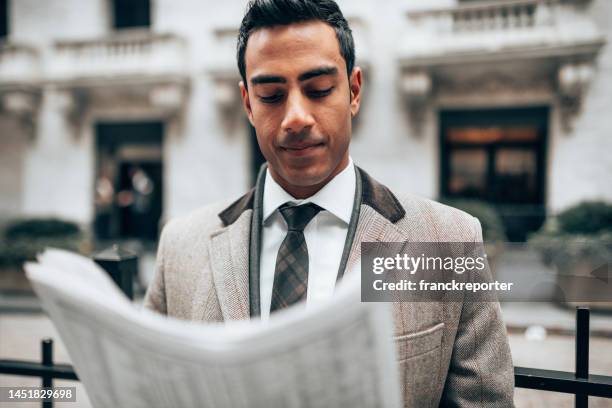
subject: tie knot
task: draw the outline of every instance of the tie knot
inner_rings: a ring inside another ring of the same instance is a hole
[[[292,204],[287,203],[279,207],[279,211],[285,220],[288,226],[288,230],[303,231],[308,224],[317,214],[322,208],[315,204],[311,203],[296,206]]]

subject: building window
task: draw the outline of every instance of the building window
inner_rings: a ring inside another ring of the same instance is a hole
[[[7,38],[9,33],[9,3],[8,5],[9,0],[0,0],[0,40]]]
[[[144,27],[150,27],[151,23],[151,17],[150,0],[113,0],[113,27],[116,29],[122,29]]]
[[[509,238],[515,241],[523,241],[527,233],[539,228],[544,218],[545,146],[548,118],[548,111],[545,107],[531,109],[497,109],[442,112],[440,117],[441,141],[441,195],[446,198],[476,199],[488,202],[496,207],[503,219]]]

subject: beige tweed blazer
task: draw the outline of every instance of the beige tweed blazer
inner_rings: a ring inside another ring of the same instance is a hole
[[[260,173],[256,187],[235,202],[209,205],[187,216],[170,221],[162,231],[158,252],[156,274],[145,296],[145,306],[166,315],[182,319],[206,322],[216,322],[250,318],[259,314],[258,266],[264,167]],[[397,346],[404,407],[452,406],[457,407],[512,407],[514,383],[513,367],[505,328],[498,302],[399,302],[393,304],[395,328],[394,338]],[[428,200],[411,196],[396,197],[389,189],[376,181],[361,169],[356,168],[357,187],[354,210],[342,263],[339,273],[350,270],[360,260],[360,242],[445,242],[463,242],[482,241],[481,226],[475,218],[459,210]]]

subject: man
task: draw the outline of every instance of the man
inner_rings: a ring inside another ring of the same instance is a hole
[[[174,220],[165,227],[160,241],[157,273],[144,301],[147,307],[177,318],[208,322],[255,318],[267,319],[277,310],[297,303],[309,306],[332,296],[336,281],[359,265],[360,242],[437,241],[482,241],[480,223],[467,214],[431,201],[409,196],[398,197],[353,164],[348,152],[351,133],[351,120],[359,111],[363,73],[354,64],[354,47],[350,29],[337,5],[331,0],[254,0],[249,4],[241,26],[238,42],[238,64],[242,79],[240,86],[244,108],[257,134],[258,143],[268,163],[261,169],[255,188],[233,203],[213,204],[183,218]],[[448,405],[466,407],[512,406],[513,372],[505,330],[498,303],[442,302],[394,303],[395,334],[405,407]]]

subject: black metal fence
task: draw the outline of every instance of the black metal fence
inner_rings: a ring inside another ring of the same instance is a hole
[[[612,376],[598,375],[589,374],[589,342],[590,338],[589,321],[590,312],[588,308],[578,307],[576,311],[575,352],[576,367],[575,372],[570,372],[520,367],[515,367],[515,387],[557,392],[575,395],[575,407],[588,407],[588,396],[612,398]],[[0,359],[0,374],[36,377],[41,378],[41,386],[46,387],[53,387],[53,379],[73,380],[78,381],[78,377],[71,365],[65,364],[54,364],[53,359],[53,339],[42,339],[41,344],[41,362],[4,359]],[[115,246],[95,256],[94,260],[107,271],[112,278],[129,298],[133,300],[133,281],[137,271],[137,257],[130,253],[123,251]],[[43,408],[50,408],[54,405],[50,400],[42,403]]]
[[[41,378],[41,387],[53,387],[53,379],[73,380],[78,381],[78,377],[72,365],[66,364],[55,364],[53,360],[53,339],[46,338],[41,341],[41,362],[5,359],[0,359],[0,375],[11,375],[35,377]],[[125,251],[115,245],[110,248],[95,255],[92,259],[105,270],[125,294],[132,300],[134,295],[133,282],[138,270],[138,258],[132,253]],[[53,401],[42,401],[42,408],[53,408]]]
[[[575,372],[569,372],[521,367],[515,367],[515,387],[572,394],[575,394],[575,407],[588,407],[588,396],[612,398],[612,376],[597,375],[589,374],[589,347],[590,333],[589,324],[590,310],[585,307],[577,307],[576,312],[575,353]]]

